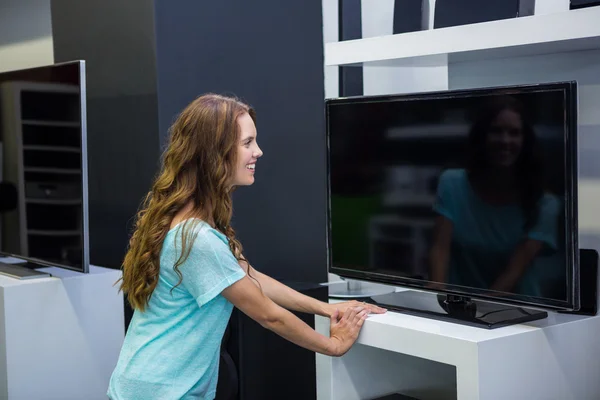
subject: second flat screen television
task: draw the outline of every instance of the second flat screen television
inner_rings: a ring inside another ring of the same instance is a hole
[[[85,64],[83,60],[0,73],[0,257],[0,273],[21,278],[36,276],[31,270],[46,266],[54,266],[85,273],[89,272],[87,155]],[[11,260],[9,265],[4,264],[7,258]]]
[[[345,277],[431,290],[452,295],[489,299],[511,304],[537,306],[546,309],[576,309],[578,305],[576,182],[577,171],[576,122],[576,83],[559,83],[407,95],[331,99],[326,101],[329,187],[328,231],[330,271]]]

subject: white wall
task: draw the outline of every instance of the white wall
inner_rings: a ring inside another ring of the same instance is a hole
[[[323,32],[324,44],[332,42],[336,42],[339,40],[338,25],[338,0],[322,0],[323,14]],[[339,67],[335,66],[324,66],[325,88],[325,98],[334,98],[339,96]]]
[[[50,0],[0,0],[0,72],[10,70],[50,64],[54,63],[51,21]]]
[[[394,66],[381,65],[364,67],[363,83],[365,95],[390,94],[444,90],[448,89],[447,57],[445,55],[435,58],[429,58],[425,63],[420,60],[409,60],[403,64],[398,63]],[[394,0],[362,0],[362,34],[363,38],[389,35],[393,34]],[[424,7],[423,12],[424,26],[433,27],[432,14],[428,11],[434,8],[435,0],[429,0],[428,7]]]

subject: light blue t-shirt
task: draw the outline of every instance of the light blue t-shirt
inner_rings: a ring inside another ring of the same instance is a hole
[[[539,213],[536,223],[529,230],[525,231],[526,216],[520,204],[492,205],[483,201],[472,188],[465,169],[450,169],[443,172],[439,179],[437,194],[434,210],[451,221],[453,226],[449,266],[448,283],[458,285],[488,289],[507,267],[510,259],[520,242],[527,237],[544,243],[544,250],[521,278],[515,291],[521,294],[539,296],[543,294],[540,285],[548,281],[561,272],[560,258],[557,254],[559,229],[558,222],[561,210],[561,202],[555,195],[544,194],[539,201],[538,206]]]
[[[118,362],[110,380],[108,395],[111,400],[172,400],[181,399],[214,400],[217,383],[221,341],[232,311],[233,306],[220,292],[246,275],[230,250],[227,237],[199,219],[191,219],[181,223],[169,231],[164,240],[160,258],[159,281],[144,312],[135,311],[125,338]],[[183,276],[182,284],[174,288],[179,279],[173,267],[181,253],[183,224],[189,224],[196,236],[188,258],[179,268]]]

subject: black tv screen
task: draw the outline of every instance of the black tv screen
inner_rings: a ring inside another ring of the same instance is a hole
[[[406,95],[370,96],[326,100],[328,155],[328,221],[329,271],[346,277],[463,295],[559,309],[578,308],[578,291],[576,97],[576,82],[558,83]]]
[[[54,266],[84,272],[89,271],[86,118],[85,64],[83,60],[0,73],[0,158],[0,254],[22,260],[27,267]]]

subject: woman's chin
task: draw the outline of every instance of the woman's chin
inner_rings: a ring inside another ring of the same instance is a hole
[[[254,179],[253,175],[252,177],[246,177],[245,179],[241,179],[237,180],[235,186],[249,186],[253,184],[255,179]]]

